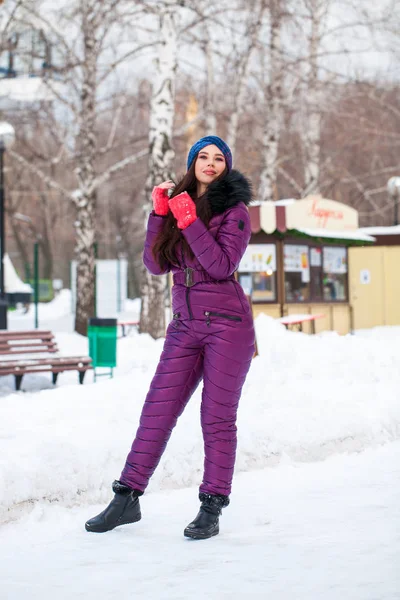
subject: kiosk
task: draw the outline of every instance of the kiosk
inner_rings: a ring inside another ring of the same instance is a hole
[[[253,204],[249,209],[252,231],[252,237],[238,269],[238,279],[245,292],[252,300],[254,316],[264,313],[276,318],[298,314],[321,315],[317,322],[304,322],[304,332],[331,330],[344,334],[353,330],[353,317],[349,291],[348,247],[372,245],[376,238],[358,228],[358,212],[347,205],[315,195],[299,200],[293,199]]]

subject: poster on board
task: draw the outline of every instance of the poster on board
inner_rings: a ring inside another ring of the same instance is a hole
[[[239,265],[238,272],[276,272],[276,248],[275,244],[250,244],[247,248]]]
[[[310,266],[308,254],[308,246],[285,244],[284,249],[284,270],[288,273],[301,273],[301,279],[303,283],[308,283],[310,280]]]
[[[347,273],[347,252],[346,248],[342,247],[324,247],[323,252],[323,264],[324,272],[326,273],[343,274]]]

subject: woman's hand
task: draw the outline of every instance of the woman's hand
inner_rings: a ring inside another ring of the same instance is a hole
[[[194,222],[197,218],[196,210],[196,206],[189,194],[185,191],[174,197],[169,200],[169,207],[177,221],[178,229],[184,229]]]
[[[175,184],[171,180],[163,182],[159,185],[154,187],[152,193],[152,198],[154,211],[157,215],[162,216],[166,216],[169,210],[168,201],[168,191],[173,188]]]

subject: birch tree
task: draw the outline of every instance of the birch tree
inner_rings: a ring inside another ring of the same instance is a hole
[[[168,179],[172,179],[172,167],[174,156],[172,145],[172,139],[174,115],[174,105],[177,63],[177,57],[180,16],[179,6],[182,2],[177,4],[176,0],[166,0],[157,6],[157,15],[159,26],[159,42],[156,63],[156,71],[153,82],[150,113],[148,175],[145,188],[145,200],[144,209],[146,220],[152,208],[151,199],[151,194],[153,187]],[[165,336],[165,308],[166,276],[153,277],[143,266],[141,297],[140,331],[150,333],[154,339]]]
[[[97,119],[99,94],[106,81],[121,64],[145,48],[155,45],[152,41],[140,44],[135,40],[129,43],[127,53],[119,50],[119,37],[123,32],[127,20],[140,16],[141,7],[137,8],[136,3],[123,0],[101,0],[95,3],[88,0],[79,0],[51,14],[42,11],[39,3],[27,5],[20,18],[23,22],[41,26],[57,48],[58,64],[53,67],[63,78],[64,91],[50,79],[46,82],[59,105],[65,107],[72,125],[72,131],[67,129],[65,138],[59,142],[70,156],[75,178],[75,189],[68,188],[48,174],[47,166],[40,168],[15,152],[10,153],[14,158],[33,172],[50,188],[58,190],[68,200],[74,204],[76,211],[75,227],[76,233],[77,281],[77,298],[75,318],[75,331],[86,335],[88,319],[95,315],[95,246],[96,224],[95,209],[98,190],[110,177],[123,168],[136,162],[148,154],[148,148],[128,156],[98,172],[97,166],[98,158],[111,149],[112,143],[100,149],[97,138]],[[64,23],[64,31],[57,19]],[[112,48],[116,51],[113,57]]]
[[[264,108],[263,115],[264,121],[263,134],[261,142],[262,163],[258,196],[260,201],[271,201],[277,198],[277,174],[279,143],[284,113],[284,103],[283,99],[284,89],[284,66],[282,46],[283,27],[285,14],[284,0],[270,0],[269,5],[268,32],[267,36],[268,42],[265,49],[261,49],[261,59],[263,83],[263,92]]]
[[[304,163],[304,196],[319,191],[321,144],[321,128],[323,95],[321,89],[322,84],[319,75],[319,55],[321,51],[321,43],[322,31],[329,11],[331,0],[303,0],[309,22],[310,31],[308,45],[308,54],[305,64],[305,73],[302,97],[300,126]]]
[[[204,109],[205,133],[207,135],[216,135],[217,129],[216,104],[216,89],[214,57],[213,39],[212,38],[210,22],[206,19],[203,25],[204,40],[203,47],[206,64],[206,80],[205,103]]]
[[[259,36],[264,20],[267,8],[267,4],[266,0],[256,0],[250,3],[245,3],[246,16],[244,34],[241,41],[245,40],[244,47],[238,46],[234,55],[233,67],[232,98],[232,107],[227,130],[227,142],[234,154],[235,151],[239,124],[239,120],[244,111],[248,85],[250,65],[253,54],[259,43]]]

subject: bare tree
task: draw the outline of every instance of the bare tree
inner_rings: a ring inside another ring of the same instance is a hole
[[[73,190],[56,180],[48,171],[47,164],[40,168],[15,152],[11,153],[15,159],[33,172],[50,188],[58,190],[63,196],[74,204],[76,211],[75,227],[76,231],[77,280],[77,300],[75,322],[75,331],[86,334],[88,318],[95,314],[94,299],[95,247],[96,223],[95,209],[99,188],[121,169],[147,155],[148,149],[127,156],[98,172],[98,159],[112,148],[113,136],[111,132],[105,149],[99,147],[97,137],[97,121],[100,95],[105,83],[121,64],[144,49],[153,46],[154,41],[139,43],[135,40],[130,43],[128,52],[119,52],[113,57],[110,49],[118,50],[118,40],[126,19],[138,18],[140,7],[136,8],[136,3],[122,0],[104,0],[94,3],[87,0],[77,0],[73,4],[51,14],[41,11],[40,6],[28,4],[20,16],[21,21],[36,27],[40,25],[57,48],[57,61],[52,70],[62,76],[66,93],[52,78],[46,82],[59,105],[65,107],[73,125],[73,130],[66,129],[64,138],[59,140],[66,154],[72,155],[72,162],[75,179]],[[60,28],[57,18],[64,19],[64,31]],[[118,110],[114,116],[118,120]]]
[[[212,35],[210,30],[211,26],[208,20],[205,20],[203,26],[203,46],[206,62],[206,72],[207,76],[206,81],[205,106],[204,107],[205,133],[208,135],[216,135],[217,129],[216,104],[216,83],[215,79],[214,52]]]
[[[331,0],[304,0],[304,4],[310,23],[310,33],[308,43],[308,56],[305,62],[305,73],[302,98],[302,107],[300,123],[303,154],[304,158],[304,175],[305,181],[304,196],[318,191],[320,176],[321,134],[321,124],[323,108],[322,104],[324,100],[321,90],[322,84],[319,74],[319,62],[318,58],[321,51],[321,42],[322,34],[331,4]]]
[[[227,142],[233,152],[235,152],[238,132],[239,121],[244,111],[248,85],[250,65],[254,51],[259,43],[259,36],[263,23],[267,8],[267,4],[266,0],[256,0],[245,3],[246,9],[245,17],[244,34],[240,40],[242,44],[238,45],[234,54],[232,69],[233,80],[231,85],[232,101],[232,108],[228,124],[227,137]],[[243,42],[244,37],[244,48],[242,47]]]
[[[284,114],[284,103],[283,99],[284,89],[284,65],[282,43],[283,29],[285,14],[285,7],[284,0],[270,0],[269,5],[268,34],[268,44],[261,51],[262,77],[262,91],[264,103],[263,117],[264,121],[263,133],[261,142],[262,164],[258,196],[261,201],[270,201],[278,198],[276,185],[278,161],[279,143]]]
[[[153,80],[150,114],[148,175],[145,188],[145,213],[146,219],[151,210],[151,194],[153,187],[165,180],[172,178],[172,165],[174,157],[174,152],[172,148],[172,139],[174,112],[175,85],[177,66],[177,56],[180,15],[176,0],[165,0],[157,5],[157,15],[159,26],[159,42],[156,66],[156,73]],[[165,322],[164,299],[166,287],[166,276],[151,276],[143,266],[141,300],[140,331],[149,333],[156,339],[165,335]]]

